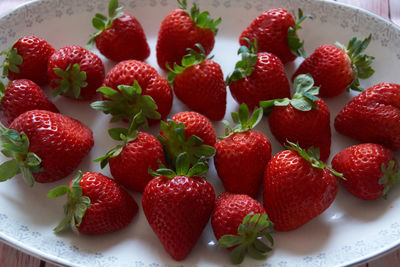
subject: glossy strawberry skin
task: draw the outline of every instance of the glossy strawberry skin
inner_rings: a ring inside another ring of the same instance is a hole
[[[86,82],[88,83],[87,87],[81,88],[81,100],[90,100],[94,98],[97,94],[96,90],[100,87],[104,79],[105,73],[104,65],[101,60],[97,55],[82,47],[75,45],[70,45],[59,49],[49,58],[48,65],[48,75],[52,88],[56,88],[59,84],[54,81],[54,79],[60,79],[60,77],[54,72],[53,68],[59,68],[65,71],[69,65],[73,66],[76,63],[80,65],[80,71],[86,71]]]
[[[352,70],[350,57],[342,50],[334,46],[325,44],[318,47],[309,57],[304,60],[296,71],[292,78],[292,81],[298,74],[309,74],[313,77],[315,86],[320,86],[319,95],[323,97],[333,97],[343,93],[346,89],[354,80],[354,75]]]
[[[315,168],[295,151],[289,150],[285,150],[275,155],[269,162],[265,170],[263,189],[263,205],[270,219],[274,224],[274,229],[278,231],[291,231],[303,225],[326,210],[334,200],[337,194],[338,188],[337,182],[333,174],[327,169],[321,169]]]
[[[44,171],[33,174],[36,181],[40,183],[47,183],[56,181],[66,177],[72,173],[78,166],[94,145],[93,135],[91,130],[86,126],[80,122],[74,119],[61,114],[42,110],[32,110],[24,113],[19,116],[11,123],[10,128],[26,134],[30,141],[29,150],[39,156],[42,160],[41,165]]]
[[[250,41],[257,40],[259,52],[268,52],[277,56],[285,64],[295,60],[296,56],[292,53],[288,43],[288,29],[295,26],[295,22],[293,16],[288,11],[281,8],[268,10],[256,17],[251,23],[241,34],[239,40],[240,45],[244,45],[247,46],[248,44],[244,38],[248,38]]]
[[[202,178],[197,177],[189,178],[185,176],[177,176],[171,179],[164,177],[157,177],[149,182],[144,191],[142,201],[143,210],[148,222],[166,250],[172,258],[178,261],[185,259],[195,245],[201,234],[209,219],[213,208],[215,197],[215,193],[212,185]]]
[[[233,82],[229,85],[230,91],[234,99],[239,103],[246,103],[251,110],[258,105],[260,101],[284,98],[290,98],[290,87],[282,62],[274,55],[270,53],[257,53],[257,62],[251,75],[239,80]]]
[[[304,149],[307,149],[312,146],[320,148],[320,159],[325,162],[330,156],[331,137],[330,120],[330,112],[326,103],[321,99],[315,101],[319,109],[312,109],[309,111],[301,111],[295,108],[290,104],[286,106],[275,106],[268,118],[269,125],[272,133],[281,145],[287,144],[286,141],[297,143]]]
[[[153,67],[143,62],[135,60],[127,60],[119,63],[112,68],[106,76],[103,83],[103,86],[107,86],[116,89],[118,85],[133,85],[135,80],[138,82],[142,90],[142,95],[147,95],[151,96],[157,105],[158,109],[157,110],[161,115],[161,119],[164,119],[169,113],[172,107],[173,97],[172,89],[166,79],[160,75],[158,73]],[[151,119],[150,122],[155,123]]]
[[[211,60],[207,59],[200,64],[189,67],[183,73],[176,75],[173,86],[176,96],[192,110],[199,112],[209,118],[209,119],[217,121],[222,120],[225,114],[226,106],[226,99],[227,95],[226,91],[226,87],[222,70],[219,64]]]
[[[207,56],[212,51],[215,41],[215,37],[212,30],[205,28],[201,28],[197,26],[186,12],[180,9],[176,9],[166,16],[162,22],[159,30],[157,43],[156,47],[157,61],[161,69],[167,70],[166,64],[173,68],[174,63],[180,64],[182,57],[187,54],[187,49],[191,48],[195,49],[195,44],[198,43],[202,45]]]
[[[369,88],[352,99],[339,113],[335,119],[334,125],[336,130],[340,133],[364,143],[370,142],[380,144],[386,146],[395,151],[400,149],[400,85],[392,83],[380,83]]]
[[[165,165],[165,160],[162,146],[158,139],[149,134],[142,132],[141,131],[136,139],[126,144],[121,153],[117,156],[113,158],[110,158],[109,163],[111,173],[115,180],[128,189],[137,192],[142,192],[147,184],[153,177],[148,172],[149,169],[156,170],[161,162]]]
[[[115,181],[99,173],[93,172],[85,172],[79,183],[82,189],[82,195],[90,198],[91,204],[84,216],[81,225],[77,227],[78,231],[81,233],[89,235],[96,235],[114,232],[124,228],[129,224],[138,212],[138,206],[134,199]]]
[[[35,36],[27,36],[19,39],[12,47],[18,49],[18,54],[22,56],[23,62],[21,65],[17,65],[20,71],[18,73],[10,71],[8,73],[8,80],[27,79],[31,80],[39,85],[46,85],[49,81],[47,75],[47,63],[50,56],[54,53],[55,49],[46,41],[42,39]]]
[[[211,223],[214,234],[218,241],[222,236],[229,234],[235,235],[238,231],[238,227],[242,222],[244,217],[251,212],[255,214],[264,214],[266,213],[264,208],[259,202],[245,194],[234,194],[226,192],[219,195],[215,201],[214,208],[211,219]]]
[[[381,168],[383,163],[387,167],[389,162],[393,160],[396,162],[393,152],[389,149],[380,145],[372,143],[365,143],[363,144],[355,145],[347,148],[338,153],[332,160],[332,168],[341,173],[342,173],[345,179],[339,179],[339,182],[353,195],[361,199],[369,200],[376,199],[382,196],[383,190],[385,185],[378,182],[383,175]]]
[[[132,15],[125,13],[124,15],[114,20],[113,21],[111,27],[104,30],[95,40],[97,49],[107,58],[115,61],[119,61],[132,59],[144,61],[150,54],[150,49],[143,29],[139,21]]]
[[[175,121],[176,123],[181,122],[185,125],[185,134],[188,139],[191,135],[195,135],[203,140],[203,144],[211,146],[214,146],[216,141],[216,135],[212,123],[205,117],[199,113],[195,112],[187,111],[183,111],[185,112],[180,112],[171,117],[171,120]]]
[[[218,140],[215,145],[216,153],[214,159],[215,167],[217,171],[218,175],[222,182],[226,191],[239,194],[246,194],[254,198],[256,198],[261,186],[264,170],[267,163],[271,157],[271,146],[267,137],[259,131],[252,130],[242,133],[235,133],[224,139]]]
[[[49,100],[42,90],[37,84],[30,80],[26,79],[20,79],[18,80],[14,80],[9,83],[7,87],[2,100],[1,101],[1,105],[6,124],[9,125],[17,117],[23,113],[27,111],[37,109],[44,110],[48,110],[57,113],[59,112],[58,108]]]

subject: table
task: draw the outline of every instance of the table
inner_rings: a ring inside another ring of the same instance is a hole
[[[379,15],[386,19],[390,20],[400,26],[400,0],[327,0],[330,1],[335,1],[360,7],[370,11]],[[56,265],[50,263],[34,257],[11,247],[5,244],[0,241],[0,266],[5,267],[55,267]],[[366,263],[357,265],[356,267],[395,267],[400,266],[400,248],[398,248],[377,259],[374,259]],[[28,2],[31,0],[0,0],[0,16],[5,13],[15,8],[22,3]]]

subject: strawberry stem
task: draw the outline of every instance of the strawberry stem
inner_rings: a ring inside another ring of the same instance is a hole
[[[85,71],[80,71],[80,65],[76,63],[71,66],[71,64],[64,70],[57,68],[53,69],[56,75],[57,75],[62,79],[53,79],[54,83],[59,84],[52,93],[53,98],[58,95],[63,95],[78,99],[81,97],[81,88],[85,88],[88,85],[86,81],[87,76]]]
[[[11,71],[17,73],[21,72],[18,66],[19,65],[23,64],[23,59],[21,55],[18,54],[18,52],[17,48],[11,48],[14,44],[8,49],[4,50],[0,52],[0,56],[5,55],[6,57],[2,65],[3,70],[1,78],[4,78],[8,76],[8,72]]]
[[[299,7],[298,12],[298,19],[295,24],[294,29],[293,27],[289,27],[288,32],[288,43],[291,50],[292,54],[297,55],[295,56],[306,58],[307,56],[304,49],[304,41],[300,41],[296,31],[303,28],[299,25],[307,18],[313,19],[311,18],[313,17],[309,14],[303,15],[303,11]]]
[[[383,175],[379,180],[379,184],[384,185],[384,189],[382,193],[382,197],[385,199],[387,198],[387,194],[390,189],[395,185],[400,184],[400,172],[399,172],[394,160],[391,160],[386,167],[385,163],[382,163],[381,168]]]

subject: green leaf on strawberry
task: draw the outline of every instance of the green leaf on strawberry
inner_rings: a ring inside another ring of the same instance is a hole
[[[266,258],[266,253],[272,250],[266,243],[261,240],[264,236],[272,247],[273,245],[273,239],[270,233],[274,232],[273,223],[268,218],[267,214],[255,214],[251,212],[244,217],[242,223],[239,225],[237,235],[223,235],[218,241],[219,246],[223,248],[230,248],[235,247],[230,254],[230,259],[233,264],[240,264],[243,260],[247,252],[252,258],[261,260]]]
[[[220,139],[224,139],[231,135],[235,133],[245,132],[250,130],[254,128],[261,120],[263,116],[263,109],[261,108],[256,108],[250,116],[249,112],[248,107],[245,103],[242,103],[239,108],[239,112],[232,112],[231,115],[233,121],[236,125],[232,128],[229,122],[224,120],[223,122],[226,126],[225,131],[225,136],[223,137],[218,138]]]
[[[395,167],[395,163],[392,159],[388,164],[386,167],[384,163],[382,163],[381,168],[383,175],[379,180],[379,184],[384,185],[384,189],[382,193],[382,197],[386,199],[388,191],[395,185],[400,184],[400,171]]]
[[[11,48],[4,50],[0,52],[0,56],[5,55],[6,57],[2,65],[3,70],[1,78],[4,78],[8,76],[8,72],[11,71],[17,73],[21,72],[20,71],[18,65],[20,65],[23,63],[23,59],[21,55],[18,54],[18,49],[11,46]]]
[[[59,84],[52,93],[53,98],[58,95],[65,95],[77,99],[81,98],[81,88],[85,88],[88,84],[86,81],[87,76],[85,71],[80,71],[80,65],[76,63],[71,66],[71,64],[64,70],[58,68],[54,68],[54,72],[61,78],[59,79],[52,79],[54,83]]]
[[[298,19],[296,22],[294,27],[289,27],[288,32],[288,43],[292,53],[297,56],[300,57],[306,58],[307,56],[304,49],[304,41],[300,41],[296,31],[303,28],[299,25],[307,18],[313,19],[311,18],[313,17],[309,14],[303,15],[303,11],[299,7],[298,12]]]

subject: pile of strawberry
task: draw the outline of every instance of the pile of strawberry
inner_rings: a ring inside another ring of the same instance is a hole
[[[63,115],[39,87],[50,84],[53,96],[72,98],[112,116],[111,122],[124,121],[126,126],[108,129],[109,136],[120,143],[95,160],[103,168],[108,164],[113,179],[96,172],[78,172],[69,184],[52,189],[47,196],[53,198],[67,194],[68,200],[64,208],[66,216],[56,228],[56,232],[69,228],[90,235],[110,233],[128,226],[140,208],[128,191],[142,193],[142,206],[146,219],[168,253],[177,261],[185,259],[195,245],[209,219],[220,246],[230,249],[232,263],[241,263],[246,253],[257,259],[264,259],[273,244],[271,232],[295,230],[324,212],[334,201],[338,191],[338,181],[356,197],[369,200],[385,197],[390,187],[400,182],[398,166],[393,152],[400,149],[400,84],[380,83],[363,91],[358,80],[369,78],[374,72],[371,66],[374,58],[363,53],[371,40],[371,35],[364,40],[353,37],[347,46],[322,44],[308,58],[296,32],[303,20],[310,17],[299,10],[298,21],[286,10],[280,8],[264,11],[239,36],[241,58],[226,79],[219,64],[208,56],[213,49],[220,19],[213,20],[208,12],[201,12],[195,4],[188,10],[186,0],[177,0],[181,8],[171,12],[161,23],[156,49],[158,66],[170,72],[166,78],[160,75],[155,68],[144,62],[151,52],[143,29],[136,17],[121,11],[117,0],[110,0],[107,16],[97,13],[91,22],[98,31],[90,36],[89,47],[95,45],[101,54],[118,63],[106,74],[102,60],[87,48],[71,45],[56,50],[46,41],[35,36],[22,37],[9,49],[4,51],[3,78],[8,77],[8,85],[0,84],[1,112],[0,140],[3,148],[2,153],[10,159],[0,165],[0,181],[5,181],[19,174],[30,185],[57,181],[73,174],[94,145],[93,132],[77,119]],[[361,91],[335,116],[334,129],[360,143],[345,149],[333,157],[331,166],[326,163],[330,156],[331,138],[330,110],[323,98],[335,97],[350,89]],[[231,114],[233,126],[225,120],[225,136],[216,138],[213,122],[218,124],[225,116],[228,89],[239,106],[238,111]],[[212,185],[205,178],[211,159],[226,191],[217,196]],[[299,56],[305,58],[291,79],[293,91],[285,72],[284,64],[294,61]],[[173,104],[173,94],[186,105],[187,109],[168,118]],[[254,128],[266,116],[273,137],[269,137]],[[275,138],[285,149],[272,156],[270,138]],[[146,132],[149,126],[160,124],[160,134],[156,137]],[[257,201],[262,192],[262,202]]]

